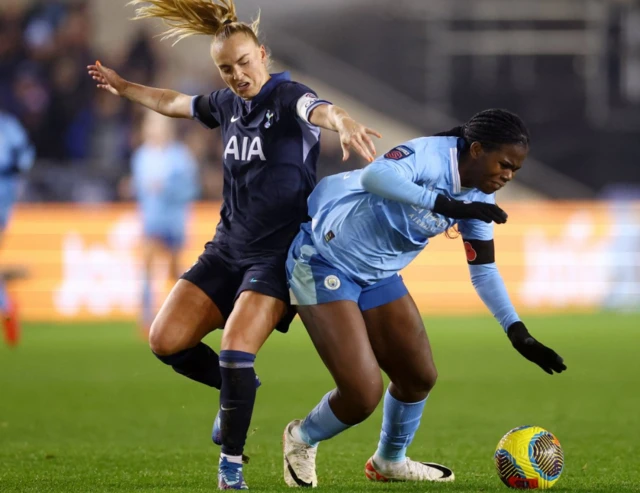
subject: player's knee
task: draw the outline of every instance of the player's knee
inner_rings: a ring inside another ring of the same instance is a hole
[[[433,366],[432,366],[423,370],[416,380],[414,384],[416,388],[415,390],[418,391],[423,392],[428,394],[435,386],[438,376],[437,369]]]
[[[435,386],[438,376],[436,368],[433,365],[424,369],[412,379],[409,384],[410,389],[409,390],[413,396],[413,399],[422,399],[426,398]]]
[[[367,418],[374,412],[381,400],[384,392],[384,388],[382,378],[380,377],[377,379],[369,379],[356,387],[341,392],[349,401],[349,406],[353,412],[353,420],[357,423],[363,421]]]
[[[381,387],[378,392],[377,390],[368,392],[362,399],[360,402],[359,407],[362,416],[362,420],[368,418],[375,410],[380,402],[382,398],[383,392]]]
[[[406,373],[404,378],[400,379],[394,378],[393,382],[404,399],[411,401],[421,400],[427,397],[428,395],[435,386],[438,375],[435,366],[428,366],[417,372]]]
[[[161,356],[168,356],[176,353],[186,348],[179,338],[174,337],[171,333],[154,322],[151,327],[149,335],[149,345],[154,354]]]

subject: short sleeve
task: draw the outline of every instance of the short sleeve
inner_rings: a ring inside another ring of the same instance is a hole
[[[209,96],[203,95],[194,96],[191,105],[191,110],[192,118],[198,121],[208,128],[213,129],[220,126],[221,118],[221,112],[219,106],[219,91],[214,91]]]
[[[309,116],[314,109],[319,106],[325,104],[331,104],[331,102],[319,98],[315,91],[303,84],[295,83],[288,86],[286,95],[287,101],[287,106],[290,111],[295,113],[297,117],[307,124],[311,125],[309,121]]]

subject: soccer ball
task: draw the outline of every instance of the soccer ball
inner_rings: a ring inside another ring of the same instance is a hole
[[[512,429],[501,439],[496,449],[494,456],[496,466],[499,477],[508,487],[518,489],[549,489],[556,483],[562,472],[564,464],[564,454],[559,441],[554,435],[543,428],[528,425]]]

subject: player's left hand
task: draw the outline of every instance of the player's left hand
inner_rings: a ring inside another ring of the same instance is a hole
[[[339,137],[343,153],[343,162],[349,158],[350,154],[349,148],[351,148],[370,163],[375,159],[376,151],[375,147],[370,135],[380,138],[382,137],[380,133],[361,124],[349,117],[343,118],[338,128]]]
[[[514,348],[525,358],[541,367],[547,374],[560,373],[567,369],[562,358],[553,350],[545,346],[539,342],[530,334],[525,326],[522,322],[516,322],[508,327],[507,334]]]

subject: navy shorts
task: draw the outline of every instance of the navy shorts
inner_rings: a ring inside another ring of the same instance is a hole
[[[288,305],[287,313],[275,328],[281,332],[287,332],[290,324],[295,315],[295,309],[290,304],[285,269],[285,257],[268,257],[257,259],[253,262],[245,262],[241,265],[222,253],[214,246],[209,243],[194,265],[180,277],[192,283],[206,293],[218,308],[226,320],[231,313],[236,300],[243,291],[253,291],[282,300]]]
[[[286,263],[287,277],[289,283],[291,303],[295,305],[316,305],[334,301],[349,300],[357,302],[362,311],[378,307],[396,300],[406,295],[408,291],[401,276],[396,273],[371,285],[360,284],[326,260],[316,250],[308,233],[303,229],[298,234],[292,243]]]

